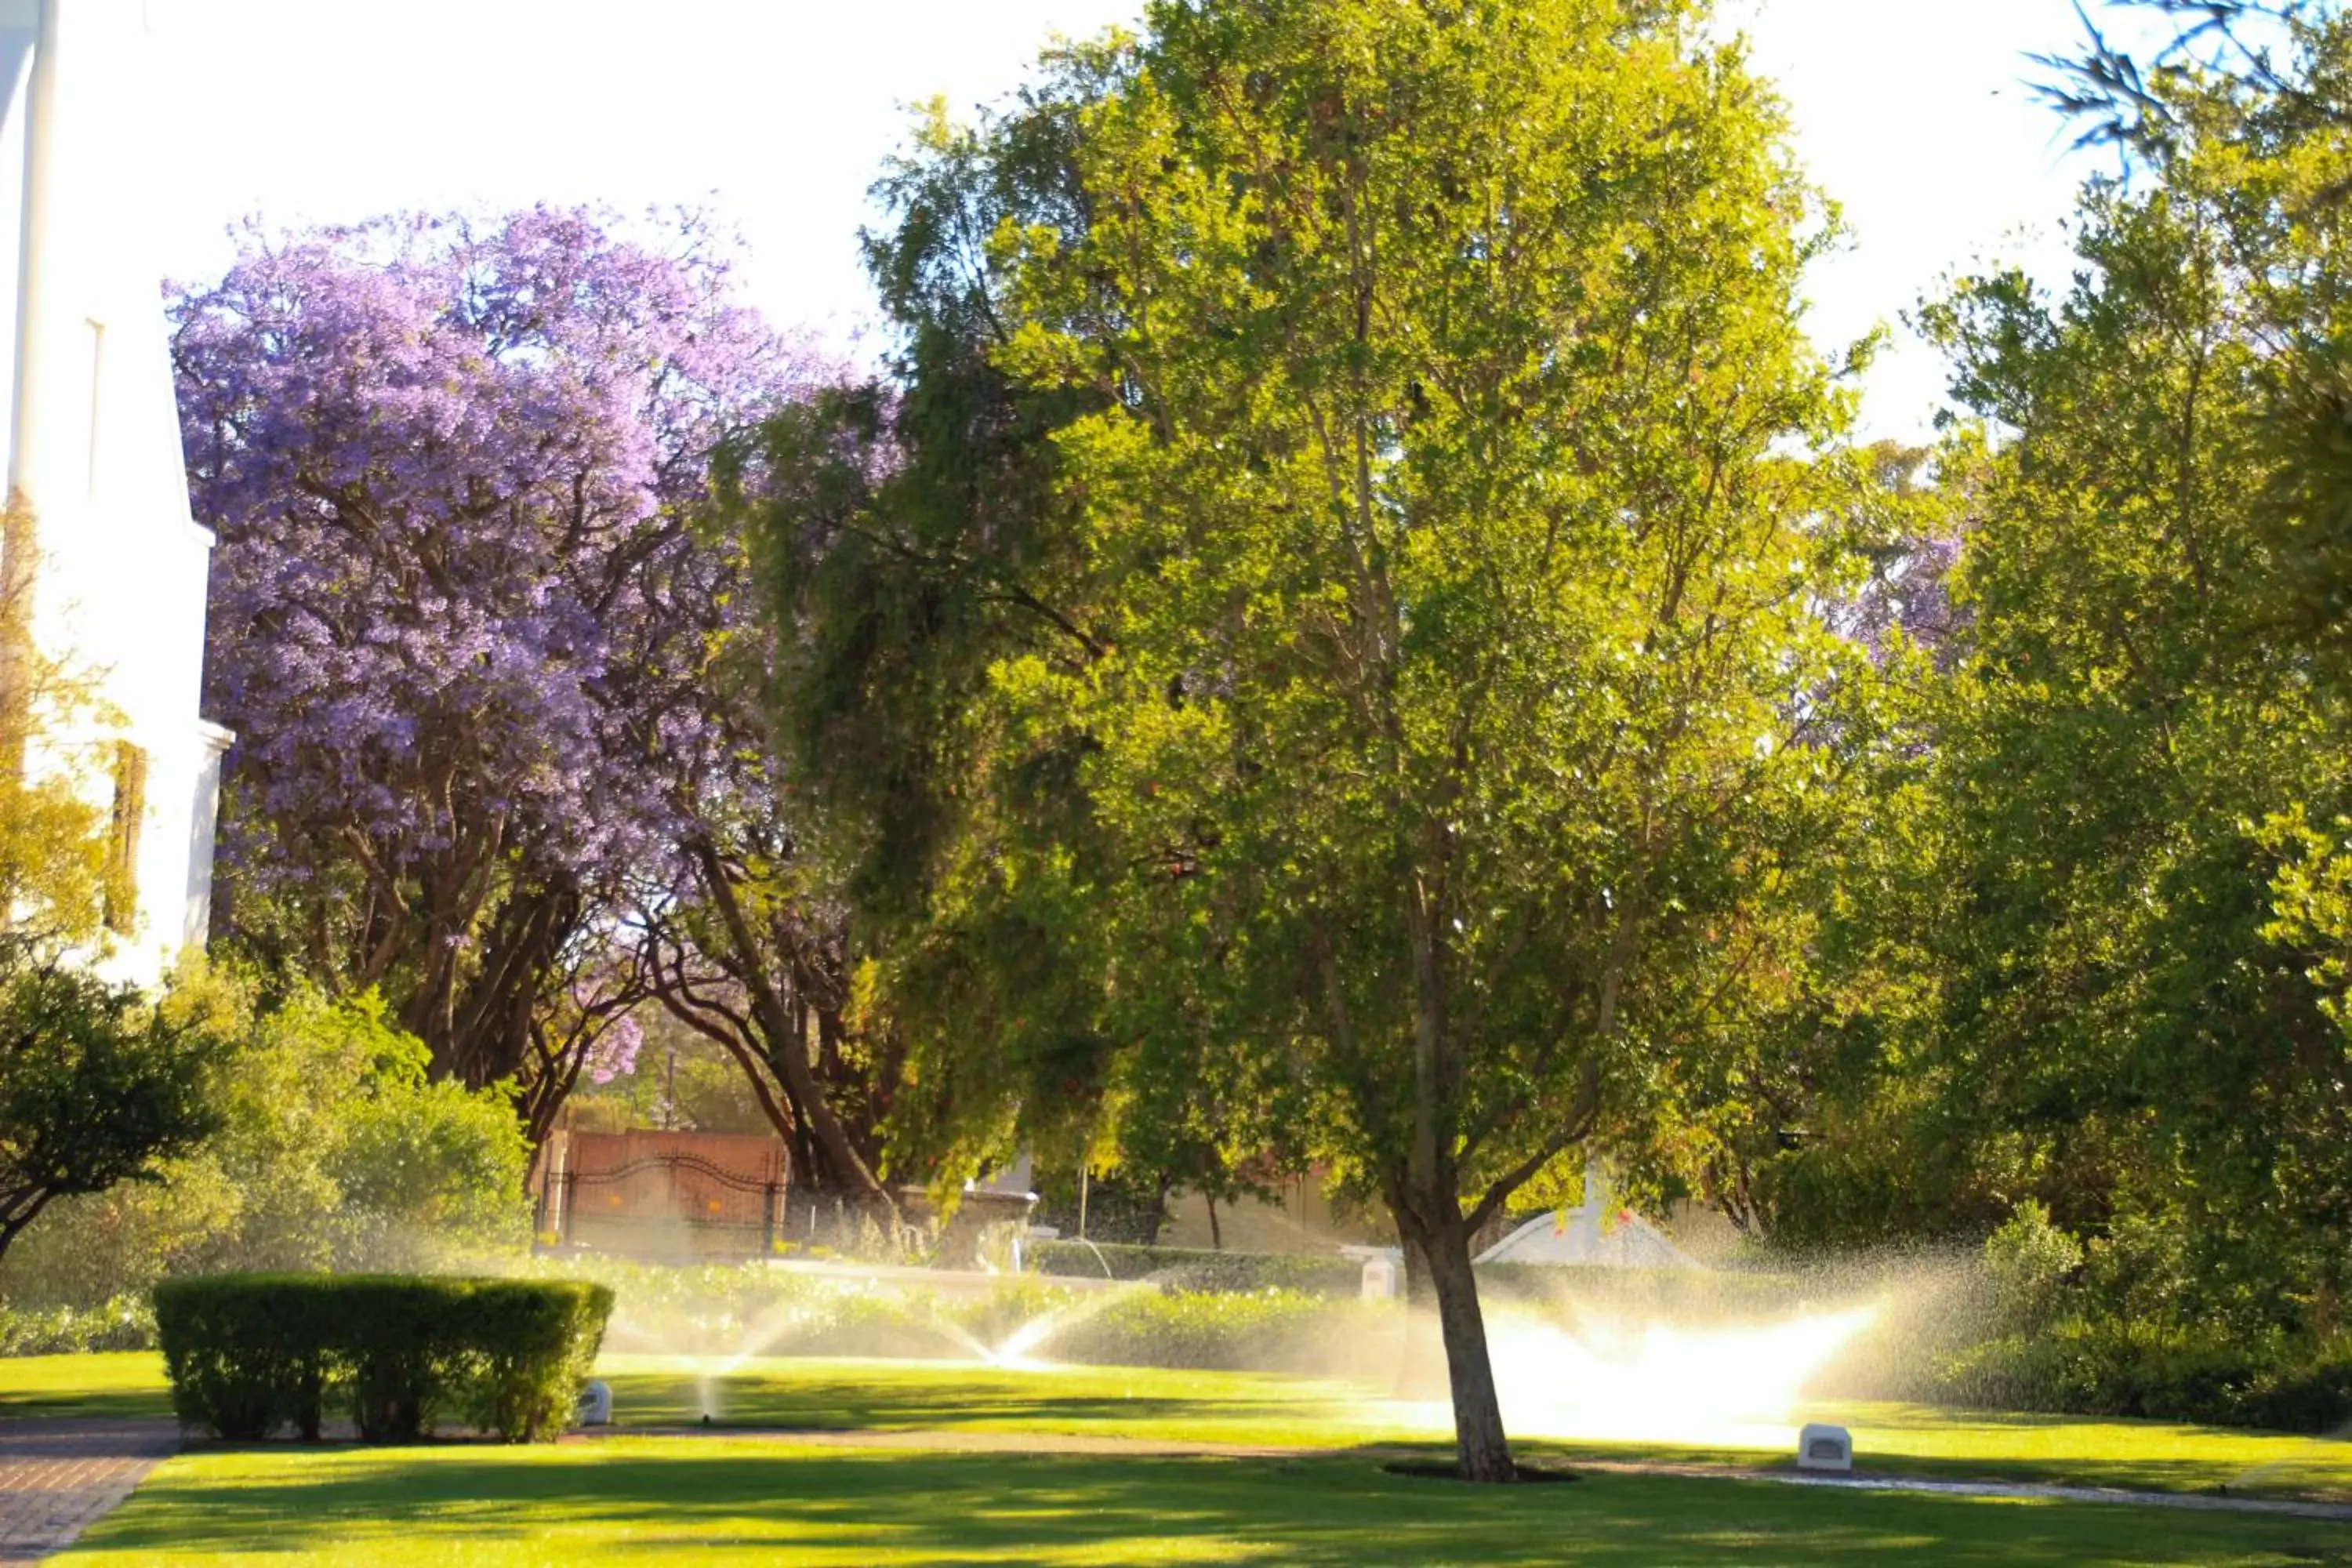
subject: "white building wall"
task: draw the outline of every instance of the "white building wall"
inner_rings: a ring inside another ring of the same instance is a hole
[[[191,520],[157,268],[143,228],[142,192],[154,170],[141,154],[151,58],[142,0],[0,0],[0,79],[9,85],[0,137],[0,325],[11,365],[5,420],[9,487],[30,505],[38,532],[34,630],[45,652],[92,675],[121,723],[118,733],[147,754],[144,813],[137,838],[135,919],[106,963],[120,977],[152,983],[184,946],[202,944],[208,919],[215,811],[226,732],[198,718],[211,535]],[[112,777],[101,764],[89,779],[95,800],[112,806]]]

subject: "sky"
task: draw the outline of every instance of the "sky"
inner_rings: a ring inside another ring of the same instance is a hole
[[[779,323],[806,326],[851,353],[874,342],[855,235],[871,216],[865,192],[908,122],[908,107],[940,94],[961,109],[1003,97],[1048,38],[1134,22],[1140,0],[143,0],[165,69],[154,112],[167,140],[152,210],[158,262],[175,279],[215,275],[232,254],[229,227],[249,215],[273,228],[407,208],[442,210],[590,201],[629,212],[681,203],[708,206],[742,235],[746,290]],[[1903,331],[1900,317],[1943,276],[1989,256],[2020,260],[2047,280],[2067,273],[2063,225],[2075,185],[2095,166],[2028,91],[2029,53],[2067,49],[2081,37],[2071,0],[1720,0],[1722,22],[1748,35],[1758,68],[1778,80],[1791,110],[1801,161],[1844,212],[1854,239],[1809,279],[1815,341],[1833,350],[1883,322],[1895,337],[1865,384],[1863,434],[1913,438],[1927,430],[1943,383],[1935,354]]]

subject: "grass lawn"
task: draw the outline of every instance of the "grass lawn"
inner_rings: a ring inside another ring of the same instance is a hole
[[[1349,1383],[1255,1374],[1097,1368],[1018,1372],[949,1363],[783,1359],[751,1361],[707,1384],[692,1363],[673,1358],[606,1356],[599,1371],[614,1384],[616,1414],[625,1426],[687,1426],[700,1419],[708,1386],[718,1424],[736,1427],[917,1431],[960,1430],[1108,1436],[1306,1448],[1444,1440],[1437,1413],[1367,1397]],[[1920,1474],[2200,1491],[2352,1501],[2352,1443],[2157,1422],[2021,1415],[1881,1404],[1845,1405],[1815,1413],[1851,1426],[1864,1468]],[[50,1415],[168,1416],[159,1358],[146,1353],[0,1359],[0,1417]],[[1521,1445],[1531,1454],[1662,1459],[1749,1468],[1784,1464],[1788,1450],[1529,1439]]]
[[[1573,1484],[1488,1491],[1386,1475],[1376,1456],[1180,1459],[826,1449],[776,1437],[623,1436],[525,1449],[464,1444],[402,1450],[204,1447],[172,1460],[65,1560],[75,1563],[445,1561],[497,1565],[636,1560],[691,1547],[698,1560],[812,1563],[2352,1563],[2352,1526],[2105,1505],[1817,1491],[1738,1478],[1738,1469],[1783,1463],[1784,1452],[1528,1441],[1529,1456],[1639,1458],[1722,1463],[1723,1479],[1589,1473]],[[714,1385],[720,1426],[1118,1436],[1311,1449],[1434,1439],[1425,1412],[1370,1398],[1348,1384],[1260,1375],[1097,1368],[1026,1373],[940,1363],[772,1360],[736,1367]],[[2184,1426],[1874,1405],[1846,1407],[1865,1467],[1878,1470],[2352,1498],[2352,1444]],[[0,1415],[167,1414],[156,1357],[115,1355],[0,1360]],[[691,1363],[615,1356],[604,1363],[623,1421],[641,1426],[693,1424],[704,1410],[703,1381]]]
[[[906,1363],[778,1359],[749,1362],[715,1384],[714,1420],[732,1426],[882,1430],[962,1429],[1102,1435],[1299,1447],[1345,1447],[1369,1443],[1451,1440],[1443,1413],[1365,1397],[1363,1388],[1338,1382],[1255,1374],[1094,1368],[1022,1372]],[[2352,1443],[2159,1422],[1980,1412],[1892,1404],[1853,1404],[1800,1415],[1849,1425],[1864,1468],[1927,1474],[2204,1492],[2226,1484],[2233,1493],[2352,1501]],[[600,1370],[614,1385],[616,1415],[635,1425],[683,1425],[700,1417],[702,1381],[674,1359],[610,1356]],[[1739,1468],[1784,1465],[1794,1441],[1765,1449],[1530,1439],[1520,1445],[1531,1453],[1718,1463]]]
[[[1789,1563],[2048,1565],[2352,1563],[2352,1527],[2114,1506],[1828,1492],[1758,1481],[1594,1474],[1570,1485],[1491,1489],[1389,1476],[1366,1458],[1156,1460],[823,1451],[780,1441],[625,1437],[531,1448],[455,1446],[398,1451],[339,1448],[197,1452],[173,1459],[59,1562],[78,1565],[427,1562],[485,1565],[644,1563],[691,1553],[696,1563],[1036,1563],[1527,1564]]]
[[[116,1418],[166,1418],[172,1414],[161,1356],[148,1352],[110,1352],[87,1354],[0,1358],[0,1418],[72,1416]]]

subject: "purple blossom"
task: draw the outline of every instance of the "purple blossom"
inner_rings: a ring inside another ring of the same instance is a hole
[[[691,803],[678,781],[709,771],[728,742],[699,693],[724,606],[740,602],[740,554],[696,533],[714,452],[726,437],[827,374],[805,344],[782,336],[732,298],[726,251],[695,216],[630,234],[589,211],[535,208],[488,222],[410,216],[271,237],[255,232],[219,284],[174,291],[175,363],[196,517],[216,531],[206,676],[209,710],[239,733],[226,789],[223,851],[232,910],[247,894],[301,900],[330,981],[383,985],[450,1067],[478,1079],[517,1069],[520,1035],[478,1062],[420,1021],[494,1013],[459,1005],[457,990],[522,950],[551,973],[558,954],[595,935],[625,884],[667,878]]]
[[[618,1017],[594,1037],[587,1058],[587,1073],[593,1084],[604,1085],[634,1073],[645,1040],[644,1029],[633,1015]]]
[[[1832,620],[1842,634],[1865,646],[1882,662],[1890,651],[1897,630],[1945,668],[1958,657],[1968,622],[1966,610],[1953,600],[1950,583],[1962,549],[1962,539],[1955,534],[1909,539],[1884,553],[1859,595],[1836,610]]]

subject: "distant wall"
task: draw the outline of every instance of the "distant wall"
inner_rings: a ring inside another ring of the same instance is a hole
[[[640,1256],[764,1254],[780,1236],[785,1218],[786,1166],[782,1141],[763,1136],[639,1130],[609,1134],[558,1131],[542,1148],[538,1231],[571,1246]]]
[[[1268,1253],[1333,1253],[1341,1245],[1394,1246],[1395,1233],[1386,1215],[1375,1208],[1360,1209],[1336,1204],[1326,1194],[1320,1176],[1312,1173],[1283,1183],[1277,1203],[1253,1198],[1216,1206],[1216,1234],[1224,1250]],[[1168,1203],[1168,1218],[1156,1240],[1159,1246],[1178,1248],[1210,1248],[1213,1245],[1208,1202],[1197,1193],[1172,1194]]]

